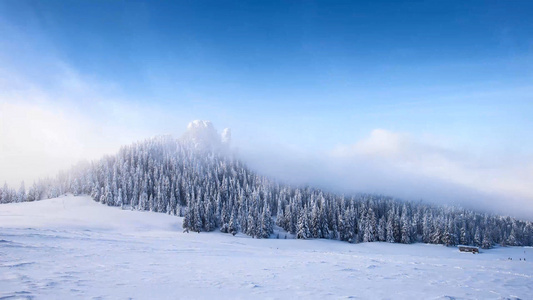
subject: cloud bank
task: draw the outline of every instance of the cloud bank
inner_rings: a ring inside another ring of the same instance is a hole
[[[338,145],[321,153],[286,148],[275,151],[265,151],[249,149],[241,152],[253,167],[294,184],[307,184],[321,187],[330,190],[348,193],[359,192],[384,194],[411,200],[420,200],[457,205],[479,209],[485,209],[489,212],[507,213],[531,219],[533,215],[533,175],[533,160],[529,157],[516,158],[504,157],[495,157],[483,158],[474,154],[440,145],[438,137],[417,138],[409,134],[380,129],[375,129],[366,137],[352,144]]]
[[[377,166],[385,169],[389,168],[404,174],[429,178],[476,189],[484,193],[507,195],[533,199],[533,188],[530,183],[533,179],[533,163],[525,161],[518,165],[502,165],[503,158],[493,161],[488,161],[477,158],[473,154],[463,153],[433,144],[431,140],[418,141],[406,134],[397,133],[381,129],[376,129],[371,132],[369,137],[351,145],[340,146],[334,149],[331,153],[333,157],[345,161],[356,161],[361,160],[370,161]]]

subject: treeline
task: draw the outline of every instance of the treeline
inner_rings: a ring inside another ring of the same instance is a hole
[[[203,151],[178,140],[168,137],[159,137],[121,148],[117,155],[103,157],[99,161],[79,165],[53,179],[44,179],[32,185],[26,193],[23,185],[17,193],[5,185],[0,191],[0,203],[28,201],[56,197],[67,192],[91,195],[94,200],[108,205],[137,210],[145,210],[183,216],[183,228],[197,232],[219,230],[223,232],[235,234],[239,232],[258,238],[269,238],[277,225],[300,239],[315,238],[336,239],[353,243],[378,241],[398,243],[420,242],[449,245],[466,244],[489,248],[496,244],[505,245],[533,245],[533,223],[508,217],[480,213],[455,207],[430,205],[419,202],[406,202],[379,195],[356,195],[347,197],[307,187],[293,187],[277,183],[250,170],[237,159],[210,151]]]

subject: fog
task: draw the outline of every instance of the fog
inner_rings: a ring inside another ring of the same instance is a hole
[[[118,102],[114,103],[106,102],[73,105],[72,103],[45,101],[34,102],[20,100],[11,102],[5,101],[0,103],[0,180],[18,188],[23,179],[27,185],[37,179],[46,176],[54,176],[61,170],[67,169],[81,160],[92,160],[100,158],[103,154],[113,154],[118,151],[121,146],[156,135],[165,134],[177,134],[185,128],[187,121],[179,122],[179,118],[169,115],[162,111],[153,111],[146,107],[137,107]]]
[[[301,149],[260,146],[244,149],[239,152],[252,167],[268,175],[293,184],[306,184],[322,188],[328,191],[344,193],[377,193],[409,200],[421,200],[434,203],[454,205],[490,212],[504,213],[533,220],[533,189],[530,183],[533,182],[533,161],[507,157],[490,157],[484,160],[473,153],[464,153],[438,146],[430,140],[417,140],[408,134],[377,129],[368,133],[368,137],[349,145],[338,145],[325,152],[314,152]]]
[[[366,137],[348,144],[323,145],[319,148],[284,144],[275,138],[276,134],[250,136],[251,126],[232,128],[232,148],[236,156],[248,163],[250,167],[260,173],[290,184],[315,186],[332,192],[345,193],[377,193],[409,200],[422,200],[436,203],[457,204],[467,207],[508,214],[530,219],[533,214],[533,161],[528,158],[510,155],[506,157],[483,156],[443,146],[431,137],[417,137],[405,132],[396,132],[384,129],[375,129],[367,133]],[[121,146],[159,134],[170,134],[180,138],[187,129],[188,122],[194,119],[179,110],[175,111],[148,105],[131,105],[125,102],[102,101],[85,104],[47,100],[33,101],[8,101],[4,99],[0,104],[0,180],[16,188],[24,180],[27,185],[38,178],[55,175],[58,171],[67,169],[81,160],[95,160],[103,155],[115,153]],[[255,130],[269,131],[263,124],[256,124]],[[214,127],[222,129],[229,124],[215,123]]]

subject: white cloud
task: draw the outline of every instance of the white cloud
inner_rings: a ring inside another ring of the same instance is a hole
[[[478,193],[480,198],[477,202],[491,206],[506,206],[523,207],[532,213],[533,193],[533,161],[528,158],[491,157],[490,160],[480,158],[472,153],[446,148],[438,145],[438,138],[427,139],[416,139],[408,134],[393,132],[381,129],[376,129],[371,132],[370,136],[351,145],[341,145],[332,150],[330,154],[332,159],[338,166],[355,167],[360,167],[367,172],[383,174],[389,179],[393,178],[399,182],[404,182],[411,178],[413,182],[423,178],[423,182],[432,181],[436,187],[435,192],[447,193],[450,186],[466,188]],[[500,199],[501,203],[494,203],[487,199],[483,199],[483,195],[492,198]],[[394,182],[389,182],[389,186],[394,186]],[[414,188],[415,194],[418,188]]]
[[[152,136],[162,134],[176,134],[182,132],[188,119],[184,119],[179,114],[148,103],[144,104],[121,100],[120,92],[114,87],[113,83],[102,83],[84,76],[60,61],[49,64],[53,85],[47,85],[46,81],[6,70],[6,64],[0,61],[0,183],[6,181],[10,185],[17,187],[23,179],[27,185],[39,178],[47,176],[54,176],[58,171],[66,169],[80,161],[96,159],[105,154],[113,154],[123,145]]]
[[[113,154],[122,146],[157,135],[168,134],[179,136],[184,130],[187,119],[174,112],[147,105],[138,105],[114,100],[89,103],[71,101],[29,100],[11,100],[12,98],[0,98],[0,182],[7,181],[9,185],[18,186],[23,179],[27,185],[38,178],[46,176],[54,176],[58,171],[67,169],[81,160],[91,160],[100,158],[103,154]],[[27,99],[35,99],[30,94]]]
[[[34,179],[39,176],[48,176],[50,171],[57,171],[57,168],[67,168],[75,160],[81,160],[87,151],[79,139],[74,137],[80,132],[80,123],[69,121],[69,117],[60,111],[54,111],[23,103],[0,103],[0,163],[2,167],[0,171],[0,179],[6,180],[9,184],[18,185],[20,181]]]
[[[381,129],[374,129],[371,133],[370,137],[362,140],[352,145],[339,145],[332,151],[332,155],[336,157],[350,157],[365,156],[377,158],[391,158],[406,154],[403,150],[408,139],[405,135],[400,134]]]

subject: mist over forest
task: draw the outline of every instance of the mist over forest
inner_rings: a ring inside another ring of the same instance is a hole
[[[187,231],[201,232],[217,230],[235,235],[240,232],[255,238],[272,238],[275,224],[297,239],[321,238],[333,239],[355,243],[376,241],[407,244],[421,242],[450,246],[459,244],[479,246],[488,249],[495,245],[528,246],[533,245],[533,226],[531,222],[479,211],[418,201],[404,201],[378,194],[357,194],[347,195],[326,191],[310,186],[293,186],[259,174],[238,159],[231,149],[231,131],[225,128],[220,136],[210,121],[192,121],[180,140],[164,135],[122,147],[118,153],[90,163],[81,163],[70,170],[34,183],[26,192],[24,185],[17,192],[5,185],[0,192],[0,203],[35,201],[48,198],[54,198],[66,193],[77,195],[89,195],[96,201],[109,206],[118,206],[124,209],[158,212],[183,217],[183,228]]]

